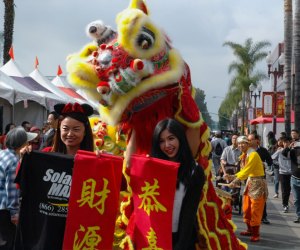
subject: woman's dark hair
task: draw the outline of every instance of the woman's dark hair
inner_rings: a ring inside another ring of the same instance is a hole
[[[58,123],[56,133],[54,137],[54,142],[52,150],[54,152],[66,153],[67,151],[65,144],[62,142],[61,137],[60,125],[63,120],[67,117],[73,118],[74,119],[84,124],[85,132],[84,138],[83,139],[80,145],[80,149],[83,150],[90,151],[94,151],[94,148],[93,135],[92,131],[88,117],[89,116],[93,113],[93,109],[90,105],[86,104],[81,105],[77,103],[73,104],[67,103],[69,104],[58,104],[54,106],[55,111],[59,114],[61,118],[60,119]],[[65,109],[65,107],[71,108],[70,110]],[[75,110],[71,107],[76,107]]]
[[[16,125],[13,123],[9,123],[5,126],[5,130],[4,134],[7,135],[7,134],[10,130],[11,125]]]
[[[196,164],[187,140],[184,127],[177,121],[173,119],[164,119],[157,124],[154,130],[152,141],[152,147],[151,156],[162,159],[169,160],[168,156],[160,150],[160,137],[162,132],[167,129],[171,133],[176,136],[179,141],[179,149],[177,154],[175,157],[175,161],[181,163],[178,171],[177,186],[178,188],[179,181],[183,182],[187,188],[193,171],[196,166]]]

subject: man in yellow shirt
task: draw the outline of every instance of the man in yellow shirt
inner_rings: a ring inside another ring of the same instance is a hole
[[[241,233],[241,235],[251,236],[251,241],[255,242],[260,240],[259,230],[264,209],[264,205],[268,195],[267,184],[264,178],[264,169],[263,164],[259,155],[254,149],[250,147],[248,140],[246,136],[240,136],[237,140],[239,149],[243,153],[240,157],[241,161],[241,170],[233,176],[229,176],[229,178],[227,179],[234,178],[234,179],[229,185],[230,188],[237,186],[240,181],[247,180],[243,196],[243,215],[244,221],[247,226],[247,230]]]

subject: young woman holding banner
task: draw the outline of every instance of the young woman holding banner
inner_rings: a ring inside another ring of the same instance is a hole
[[[54,143],[52,147],[48,147],[43,150],[45,152],[57,152],[66,154],[71,155],[75,155],[78,149],[89,151],[93,151],[94,149],[93,136],[91,128],[88,117],[93,114],[93,109],[90,105],[86,104],[81,105],[77,103],[70,103],[66,104],[58,104],[54,106],[55,111],[60,115],[60,117],[56,133],[54,137]]]
[[[199,230],[199,226],[197,222],[197,211],[200,200],[205,179],[204,171],[201,166],[197,165],[194,159],[187,140],[183,126],[180,123],[173,119],[166,119],[159,122],[155,128],[152,143],[152,151],[151,156],[180,163],[177,179],[177,186],[174,200],[172,226],[172,233],[173,249],[188,250],[196,249],[195,245],[197,242],[197,231]]]

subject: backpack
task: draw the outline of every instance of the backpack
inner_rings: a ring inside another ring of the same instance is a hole
[[[215,148],[214,152],[217,156],[221,156],[223,151],[223,149],[220,143],[221,142],[218,142]]]

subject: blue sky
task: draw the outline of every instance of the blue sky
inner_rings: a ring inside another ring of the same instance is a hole
[[[205,90],[209,113],[217,113],[220,102],[226,94],[231,77],[228,73],[228,66],[234,59],[232,52],[228,47],[223,47],[224,41],[231,41],[242,43],[250,36],[254,41],[269,40],[272,44],[271,51],[283,38],[283,0],[169,0],[148,0],[147,2],[152,20],[167,33],[190,67],[194,86]],[[61,65],[65,74],[65,60],[68,55],[77,51],[90,41],[85,34],[85,26],[90,22],[97,19],[101,19],[107,24],[115,28],[115,15],[128,6],[129,0],[55,0],[48,1],[28,0],[15,0],[16,8],[16,13],[14,37],[14,45],[15,59],[24,72],[31,73],[34,68],[35,55],[39,58],[39,70],[46,76],[57,74],[57,65]],[[260,66],[260,70],[267,71],[267,67],[264,61]],[[1,6],[0,11],[0,22],[3,23],[3,9]],[[263,87],[267,90],[268,84],[263,82]],[[218,118],[212,115],[213,120]]]

